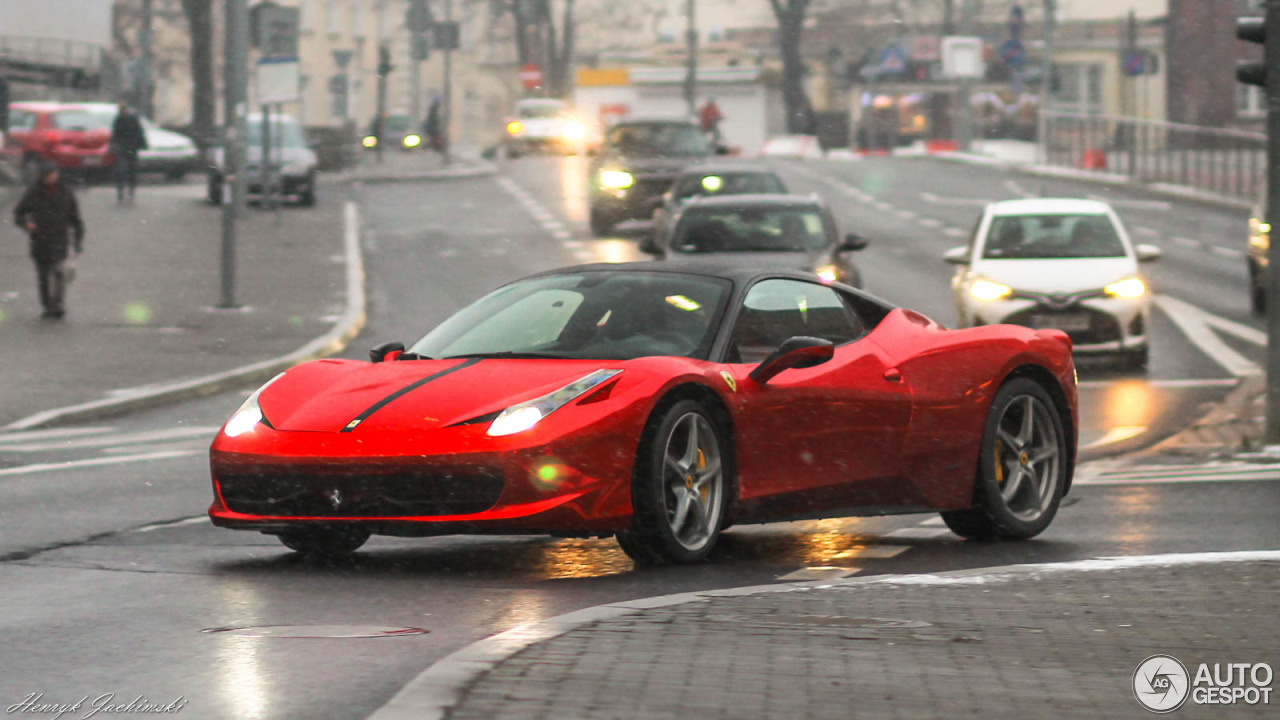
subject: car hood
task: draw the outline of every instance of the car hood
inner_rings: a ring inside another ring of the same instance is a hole
[[[652,157],[611,155],[604,158],[601,167],[624,169],[634,174],[655,175],[673,175],[690,165],[703,161],[705,159],[697,156],[685,157]]]
[[[1112,258],[983,260],[973,266],[973,272],[977,275],[1007,285],[1015,290],[1036,292],[1067,293],[1101,289],[1109,283],[1138,274],[1136,261],[1128,257]]]
[[[350,431],[362,433],[381,430],[426,430],[452,425],[504,409],[508,406],[550,393],[598,369],[623,367],[624,362],[603,360],[567,360],[473,359],[396,361],[377,363],[331,359],[307,363],[291,370],[264,390],[258,402],[266,419],[276,429],[284,431],[339,432],[359,421]]]
[[[164,150],[195,149],[195,144],[191,139],[182,134],[158,128],[147,128],[145,133],[149,150]]]

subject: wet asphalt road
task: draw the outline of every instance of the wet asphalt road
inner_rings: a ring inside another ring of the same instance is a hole
[[[919,572],[1116,555],[1280,548],[1280,526],[1273,522],[1280,482],[1145,484],[1076,487],[1051,529],[1034,542],[1003,544],[963,544],[928,516],[817,521],[734,528],[725,536],[711,564],[637,571],[611,540],[457,537],[416,540],[377,538],[350,562],[326,563],[298,559],[269,537],[214,529],[200,517],[210,498],[203,446],[245,393],[231,393],[96,424],[77,446],[18,452],[0,445],[6,465],[52,465],[0,477],[0,707],[37,693],[60,703],[115,692],[118,699],[187,700],[183,718],[355,718],[371,712],[429,663],[470,642],[526,622],[605,602],[674,592],[861,573]],[[591,260],[640,259],[630,235],[599,241],[587,238],[581,160],[533,158],[506,165],[502,178],[370,187],[354,191],[364,210],[371,309],[369,328],[348,353],[355,358],[384,339],[412,340],[454,309],[504,281],[544,268]],[[968,228],[978,212],[975,204],[928,202],[919,195],[968,200],[1011,196],[1029,182],[1013,175],[930,162],[889,161],[782,168],[793,188],[832,197],[840,222],[873,241],[862,259],[869,290],[947,321],[952,315],[941,252],[958,242],[945,227]],[[1221,316],[1259,327],[1245,309],[1243,264],[1210,247],[1241,248],[1240,215],[1177,205],[1166,211],[1120,206],[1127,222],[1208,245],[1166,242],[1167,259],[1153,270],[1157,291],[1176,293]],[[1101,370],[1084,370],[1087,437],[1100,440],[1114,424],[1145,425],[1147,439],[1186,423],[1200,405],[1225,391],[1221,386],[1169,387]],[[1158,318],[1152,379],[1220,380],[1226,373]],[[244,638],[204,630],[260,625],[421,627],[427,634],[369,639]],[[135,464],[57,466],[144,451],[172,451],[174,457]],[[839,183],[862,188],[891,209],[845,200]]]

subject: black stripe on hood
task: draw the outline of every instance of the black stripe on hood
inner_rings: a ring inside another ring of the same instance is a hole
[[[482,358],[470,358],[461,363],[416,381],[402,388],[383,398],[360,414],[346,425],[340,432],[351,432],[369,417],[390,403],[402,396],[426,384],[450,374],[480,362]]]

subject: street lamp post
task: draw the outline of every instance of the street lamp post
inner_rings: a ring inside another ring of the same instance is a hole
[[[687,51],[686,74],[683,91],[689,115],[696,116],[697,110],[696,104],[698,56],[698,34],[696,26],[696,0],[686,0],[686,14],[687,24],[686,35]]]
[[[223,155],[224,164],[222,203],[221,284],[222,295],[218,307],[226,309],[238,308],[235,298],[235,255],[237,214],[243,198],[247,180],[245,176],[246,105],[247,95],[249,17],[246,0],[226,0],[226,39],[224,114],[226,131]]]
[[[1052,96],[1054,33],[1056,21],[1056,0],[1044,0],[1044,44],[1037,125],[1037,145],[1039,162],[1046,165],[1049,161],[1048,114],[1051,108]]]

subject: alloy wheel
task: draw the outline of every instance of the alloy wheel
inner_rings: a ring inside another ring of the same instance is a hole
[[[1052,505],[1064,455],[1049,408],[1039,399],[1030,395],[1020,395],[1006,406],[998,423],[993,455],[995,480],[1003,501],[1010,512],[1020,520],[1033,522],[1040,518]]]
[[[674,538],[686,550],[697,551],[711,541],[718,526],[723,501],[724,477],[719,445],[716,434],[707,418],[697,412],[688,412],[673,425],[667,438],[663,456],[662,485],[668,525]]]

